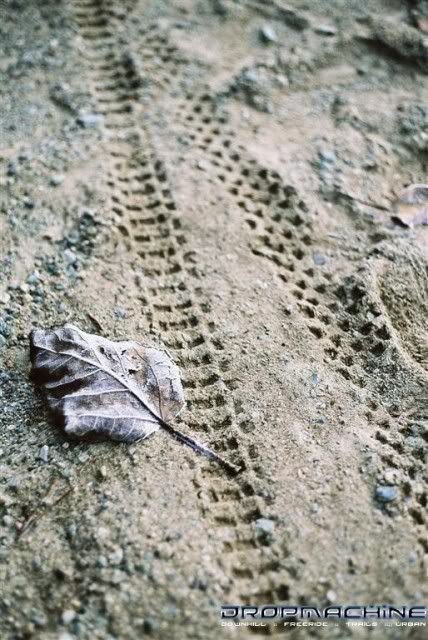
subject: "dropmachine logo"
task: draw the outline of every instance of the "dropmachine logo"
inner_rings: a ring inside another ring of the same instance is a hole
[[[426,626],[427,620],[427,611],[424,605],[336,605],[322,608],[306,605],[290,605],[279,604],[258,606],[248,605],[221,605],[221,621],[223,626],[249,626],[254,625],[259,626],[272,623],[276,626],[280,624],[292,626],[326,626],[331,623],[345,622],[350,625],[356,625],[375,626],[379,623],[408,626]]]

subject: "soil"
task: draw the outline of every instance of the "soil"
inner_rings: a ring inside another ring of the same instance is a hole
[[[428,263],[427,227],[403,227],[393,217],[390,205],[407,184],[427,182],[428,143],[427,10],[425,2],[389,0],[292,0],[286,5],[278,0],[72,0],[3,0],[1,7],[0,357],[0,454],[0,638],[7,639],[251,638],[256,633],[280,636],[280,628],[221,628],[220,604],[422,604],[426,602],[428,562],[427,499]],[[149,340],[167,349],[181,369],[188,404],[175,425],[244,468],[235,478],[161,431],[137,445],[69,441],[51,419],[29,376],[28,334],[32,327],[60,326],[67,321],[111,339]],[[426,628],[333,626],[290,630],[292,638],[423,638]]]

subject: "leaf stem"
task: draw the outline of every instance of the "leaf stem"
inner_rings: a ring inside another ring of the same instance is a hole
[[[208,458],[220,464],[223,468],[231,473],[236,474],[240,472],[242,468],[226,460],[217,453],[208,447],[189,436],[185,434],[161,419],[157,418],[162,428],[182,443],[190,447],[195,451]]]

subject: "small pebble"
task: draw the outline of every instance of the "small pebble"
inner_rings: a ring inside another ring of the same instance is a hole
[[[20,483],[19,479],[17,477],[11,476],[7,482],[7,484],[8,488],[13,491],[17,491],[19,487]]]
[[[77,256],[74,252],[69,249],[65,249],[63,254],[64,256],[65,261],[70,265],[74,265],[77,261]]]
[[[272,43],[277,41],[276,33],[272,27],[268,25],[265,25],[260,29],[259,34],[260,40],[264,43]]]
[[[35,625],[41,627],[45,626],[48,622],[48,619],[46,615],[42,612],[36,611],[38,610],[33,610],[32,612],[32,616],[31,618]]]
[[[77,533],[77,526],[73,523],[66,528],[66,536],[68,540],[73,540],[75,537]]]
[[[61,618],[61,620],[63,624],[67,625],[71,623],[76,617],[76,612],[73,610],[66,610],[62,613]]]
[[[315,28],[315,32],[319,34],[329,36],[333,36],[337,34],[337,30],[335,26],[331,25],[320,25]]]
[[[40,449],[38,454],[38,458],[42,460],[43,462],[47,463],[49,460],[49,448],[47,445],[43,445]]]
[[[118,569],[115,569],[112,574],[110,580],[113,585],[117,585],[126,580],[126,574],[122,571]]]
[[[78,124],[79,124],[85,128],[94,128],[98,126],[103,123],[104,118],[101,114],[91,113],[80,114],[77,120]]]
[[[25,207],[29,209],[33,209],[34,207],[34,203],[32,199],[27,196],[25,196],[22,201]]]
[[[405,442],[407,446],[409,446],[413,448],[418,448],[418,447],[422,449],[424,448],[424,441],[422,438],[415,436],[409,436],[405,438]]]
[[[13,524],[13,518],[9,515],[5,515],[3,518],[3,524],[8,527],[12,526]]]
[[[102,555],[99,555],[96,562],[96,566],[99,568],[104,568],[108,566],[108,563],[106,558]]]
[[[77,230],[72,230],[66,237],[67,242],[71,245],[74,245],[78,243],[79,241],[79,234]]]
[[[384,503],[392,502],[396,499],[398,495],[397,488],[393,486],[389,485],[377,485],[375,492],[375,496],[378,501]]]
[[[0,318],[0,335],[4,335],[2,336],[7,337],[10,335],[10,331],[8,326],[7,325],[6,321],[2,318]]]
[[[91,224],[95,222],[95,213],[92,209],[88,208],[84,208],[82,211],[81,219],[84,223],[89,224]]]
[[[34,272],[28,276],[26,280],[27,284],[31,285],[29,286],[36,285],[39,283],[40,279],[39,275],[35,272]]]
[[[109,563],[112,565],[116,566],[120,564],[122,562],[123,558],[123,552],[122,548],[118,547],[114,552],[109,555]]]
[[[97,537],[100,539],[107,539],[110,533],[108,528],[101,526],[97,529]]]
[[[324,265],[326,262],[326,258],[324,255],[320,254],[314,254],[313,256],[313,260],[315,265],[320,266]]]
[[[12,177],[16,175],[17,171],[17,166],[15,162],[9,162],[7,166],[7,176]]]
[[[62,174],[55,174],[50,177],[50,184],[53,186],[59,186],[64,180],[64,175]]]
[[[334,151],[332,150],[323,150],[319,152],[319,155],[321,162],[328,163],[332,164],[336,162],[336,155]]]
[[[6,508],[12,505],[13,504],[13,500],[7,495],[2,493],[0,493],[0,506],[6,507]]]
[[[125,318],[126,316],[126,312],[123,308],[117,307],[114,310],[114,312],[117,318],[121,320]]]
[[[258,82],[258,77],[257,70],[253,68],[248,68],[250,69],[245,69],[242,75],[243,81],[246,83],[250,84],[254,84]]]
[[[105,466],[101,466],[98,470],[97,473],[98,477],[100,480],[104,480],[107,476],[107,469]]]
[[[266,534],[270,534],[273,532],[275,524],[273,521],[267,518],[260,518],[256,520],[255,525],[257,531]]]

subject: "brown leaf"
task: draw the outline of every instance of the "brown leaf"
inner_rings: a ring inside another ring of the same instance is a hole
[[[402,192],[397,200],[394,204],[394,208],[395,212],[393,217],[406,226],[411,227],[418,224],[428,225],[428,185],[424,184],[413,184],[408,187]]]
[[[44,388],[50,408],[62,420],[66,434],[76,437],[96,435],[124,442],[134,442],[145,438],[161,427],[181,441],[233,471],[237,469],[208,448],[172,427],[169,423],[184,407],[184,396],[178,368],[165,352],[133,341],[114,342],[102,337],[84,332],[69,323],[63,327],[53,330],[35,329],[30,335],[32,368],[34,380]]]

